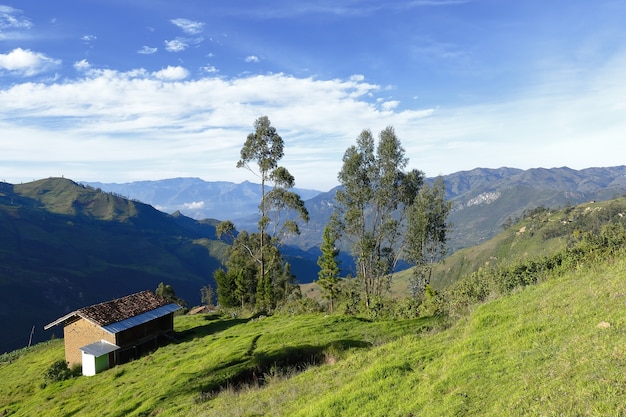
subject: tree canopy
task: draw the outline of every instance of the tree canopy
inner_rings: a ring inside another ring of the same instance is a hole
[[[220,270],[215,272],[215,277],[218,287],[218,301],[221,305],[246,304],[255,305],[260,309],[270,309],[275,307],[279,298],[286,297],[287,289],[291,288],[285,282],[294,280],[282,258],[279,248],[289,234],[300,234],[297,219],[308,222],[309,214],[300,196],[291,190],[295,185],[295,179],[285,167],[279,166],[279,162],[284,155],[284,145],[283,140],[271,123],[267,116],[261,116],[254,123],[254,131],[248,135],[240,153],[240,159],[237,163],[237,167],[247,169],[260,179],[261,187],[261,200],[259,206],[258,233],[243,232],[235,236],[234,224],[229,221],[221,223],[217,229],[218,236],[225,234],[230,236],[233,243],[226,266],[228,271]]]
[[[424,173],[418,170],[406,170],[409,161],[392,126],[380,131],[377,142],[370,130],[363,130],[356,140],[356,144],[349,147],[344,154],[342,167],[337,177],[342,187],[337,192],[337,233],[349,242],[356,267],[356,277],[361,284],[366,306],[370,307],[373,298],[379,298],[389,289],[394,271],[398,263],[407,254],[415,255],[410,260],[418,261],[417,240],[411,237],[411,233],[421,227],[418,223],[424,220],[420,213],[439,203],[430,200],[439,197],[439,187],[432,193],[424,193]],[[435,227],[431,221],[441,221],[444,227],[437,229],[444,234],[428,234],[429,244],[445,246],[445,219],[449,210],[440,212],[440,218],[430,214],[425,219],[429,233]],[[432,250],[428,249],[427,255],[432,255]]]

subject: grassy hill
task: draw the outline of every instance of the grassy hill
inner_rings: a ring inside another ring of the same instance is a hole
[[[583,416],[625,415],[626,380],[622,374],[626,364],[626,338],[625,293],[626,264],[621,248],[617,256],[584,263],[542,276],[542,282],[471,307],[468,313],[444,329],[436,318],[387,321],[371,321],[354,317],[314,315],[224,319],[214,320],[209,316],[178,316],[174,324],[180,342],[161,348],[146,357],[93,376],[42,385],[44,371],[55,360],[63,358],[62,342],[57,340],[0,358],[5,362],[0,367],[0,412],[17,416],[57,415],[162,416],[355,416],[442,416],[465,415],[496,416],[508,415]]]
[[[480,244],[457,251],[435,266],[431,283],[434,288],[440,290],[459,280],[464,276],[483,268],[508,265],[521,260],[551,255],[566,247],[574,236],[586,231],[598,233],[603,225],[611,221],[626,221],[626,197],[598,202],[589,202],[559,209],[537,208],[525,212],[525,217],[518,222],[507,227],[491,239]],[[409,268],[394,275],[393,293],[397,295],[406,295],[409,281],[412,272]]]
[[[178,295],[192,304],[200,303],[200,288],[212,282],[212,271],[220,266],[227,245],[215,240],[215,223],[209,220],[200,222],[180,215],[170,216],[144,204],[80,185],[64,178],[51,178],[18,185],[0,183],[0,321],[3,333],[0,343],[0,353],[27,345],[32,326],[35,326],[34,341],[49,340],[50,332],[43,333],[43,325],[72,310],[146,289],[155,290],[160,281],[172,285]]]

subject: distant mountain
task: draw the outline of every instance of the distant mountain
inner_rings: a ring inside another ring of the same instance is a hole
[[[452,251],[465,247],[472,246],[489,239],[501,231],[503,226],[520,217],[524,211],[538,207],[554,208],[575,205],[592,200],[604,201],[626,194],[626,166],[594,168],[575,170],[566,167],[549,169],[541,168],[522,170],[509,168],[489,169],[479,168],[469,171],[458,172],[444,177],[446,188],[447,198],[453,202],[453,211],[449,217],[454,226],[454,231],[450,244]]]
[[[444,176],[447,198],[453,202],[454,209],[450,216],[454,229],[449,244],[451,252],[480,243],[496,235],[509,220],[518,219],[525,210],[541,206],[552,208],[578,204],[592,200],[604,201],[626,193],[626,166],[576,170],[565,167],[548,169],[540,168],[525,170],[504,167],[496,169],[478,168],[468,171],[463,171]],[[178,210],[185,215],[197,219],[208,217],[233,221],[240,230],[254,230],[258,221],[258,204],[260,200],[260,185],[247,182],[239,184],[224,182],[208,182],[195,178],[179,178],[170,180],[136,182],[123,184],[89,183],[94,186],[142,201],[169,213]],[[316,259],[323,230],[334,208],[334,198],[337,188],[325,192],[297,189],[304,201],[311,217],[310,223],[301,226],[302,234],[288,241]]]
[[[453,226],[449,242],[450,254],[464,247],[471,247],[487,240],[499,233],[504,226],[521,217],[524,211],[538,207],[555,208],[575,205],[593,200],[604,201],[626,194],[626,166],[604,168],[593,168],[578,170],[563,168],[521,170],[512,168],[487,169],[483,168],[459,172],[445,176],[446,198],[454,204],[449,219]],[[311,216],[309,224],[301,226],[302,234],[288,242],[307,251],[314,251],[320,244],[324,226],[327,222],[334,208],[336,188],[304,202]],[[241,230],[254,226],[254,217],[246,219],[239,219],[236,223]],[[427,178],[426,182],[432,184],[433,178]]]
[[[120,184],[112,183],[86,182],[84,184],[128,198],[138,200],[151,205],[164,212],[169,213],[179,211],[187,216],[197,219],[213,218],[222,220],[244,218],[257,211],[261,198],[261,186],[246,181],[238,184],[224,181],[208,182],[198,178],[175,178],[153,181],[140,181]],[[295,191],[305,200],[312,198],[321,193],[321,191],[296,188]]]
[[[155,289],[161,281],[171,285],[178,295],[192,305],[200,303],[200,287],[213,283],[212,272],[221,265],[227,245],[215,239],[215,221],[197,221],[179,214],[169,215],[161,212],[148,205],[92,189],[66,179],[53,178],[17,185],[0,183],[0,321],[4,336],[0,340],[0,352],[27,345],[31,327],[35,326],[34,342],[49,338],[52,333],[41,330],[43,325],[77,308],[147,289]]]

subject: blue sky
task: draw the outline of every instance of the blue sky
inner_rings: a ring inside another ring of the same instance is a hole
[[[298,186],[326,190],[336,185],[342,155],[364,128],[376,132],[392,124],[410,159],[409,168],[419,168],[430,177],[480,167],[585,167],[624,165],[626,156],[626,3],[620,0],[402,0],[385,2],[365,0],[292,1],[120,0],[0,1],[0,180],[15,183],[59,175],[79,181],[122,182],[192,176],[211,181],[257,181],[247,170],[235,168],[241,147],[256,118],[266,114],[286,142],[283,163],[294,176]]]

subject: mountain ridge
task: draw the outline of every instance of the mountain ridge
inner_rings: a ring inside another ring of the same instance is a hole
[[[476,168],[443,176],[446,187],[446,198],[454,203],[450,221],[456,226],[451,234],[450,247],[452,251],[481,242],[496,234],[509,219],[517,218],[526,210],[541,206],[555,208],[592,200],[606,200],[626,192],[626,165],[610,167],[594,167],[577,170],[566,167],[521,169],[508,167],[492,168]],[[177,210],[194,219],[209,218],[233,221],[240,230],[250,230],[256,227],[258,207],[260,200],[260,185],[246,181],[240,184],[245,192],[237,188],[237,184],[220,181],[213,183],[196,178],[192,180],[174,179],[133,183],[135,188],[116,188],[106,183],[92,183],[107,191],[118,192],[143,201],[169,213]],[[302,234],[288,241],[306,252],[320,245],[323,228],[329,219],[334,206],[334,195],[338,186],[326,192],[308,190],[308,194],[301,194],[311,218],[310,223],[301,225]],[[155,197],[162,181],[167,191],[176,182],[184,181],[186,185],[185,191],[175,195],[168,191],[170,198],[166,201]],[[220,195],[203,194],[202,190],[211,188],[213,184],[219,184]],[[142,199],[148,192],[139,192],[140,185],[146,183],[155,199]],[[192,189],[188,184],[201,184],[200,188]],[[430,184],[435,178],[429,177],[425,181]]]
[[[45,321],[81,307],[147,289],[155,290],[160,281],[173,286],[180,297],[196,305],[200,300],[200,287],[212,284],[211,272],[220,266],[225,252],[226,244],[215,239],[215,223],[165,214],[148,205],[92,189],[63,178],[51,178],[18,185],[0,183],[0,299],[0,321],[3,325],[4,336],[0,350],[24,346],[31,326],[35,325],[34,342],[51,337],[42,333],[41,328]]]

